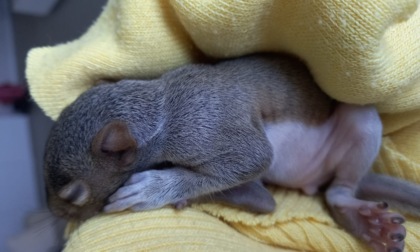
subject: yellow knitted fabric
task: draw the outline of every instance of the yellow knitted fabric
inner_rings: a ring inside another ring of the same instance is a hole
[[[385,135],[382,149],[375,166],[375,170],[401,177],[420,183],[420,83],[420,12],[417,0],[381,0],[371,1],[349,0],[199,0],[110,0],[98,19],[83,36],[72,42],[51,47],[35,48],[28,53],[26,72],[31,94],[47,115],[55,119],[63,108],[100,79],[143,78],[154,77],[177,66],[198,61],[205,55],[219,58],[237,56],[259,51],[286,51],[296,54],[306,61],[320,87],[335,99],[352,103],[375,103],[382,114]],[[311,251],[359,251],[365,247],[335,225],[324,208],[321,199],[302,196],[297,192],[272,189],[278,205],[275,214],[259,216],[212,204],[197,205],[184,211],[176,212],[170,209],[165,209],[143,213],[100,216],[89,221],[72,233],[66,251],[98,251],[179,250],[241,251],[272,250],[270,246]],[[406,251],[420,251],[420,221],[409,220]]]

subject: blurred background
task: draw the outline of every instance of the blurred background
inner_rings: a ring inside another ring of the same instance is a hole
[[[25,78],[25,61],[27,53],[32,47],[50,46],[76,39],[86,31],[99,15],[107,0],[0,0],[0,219],[0,251],[56,251],[60,250],[61,233],[53,228],[48,221],[42,175],[42,160],[45,142],[52,123],[29,97],[27,91],[27,84]]]

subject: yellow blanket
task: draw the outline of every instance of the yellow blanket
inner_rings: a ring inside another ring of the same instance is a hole
[[[296,54],[306,61],[320,86],[331,96],[341,101],[363,104],[374,103],[382,114],[384,125],[383,147],[373,169],[420,183],[420,61],[420,12],[417,0],[381,0],[371,1],[349,0],[199,0],[119,0],[110,0],[98,19],[83,36],[72,42],[51,47],[35,48],[29,52],[26,72],[32,96],[50,117],[56,118],[63,108],[100,79],[140,78],[153,77],[178,66],[200,60],[205,55],[219,58],[237,56],[259,51],[286,51]],[[278,250],[282,248],[312,251],[359,251],[365,247],[335,225],[320,199],[303,196],[296,192],[272,188],[278,205],[275,214],[258,216],[213,204],[197,205],[179,212],[167,208],[150,212],[129,214],[125,213],[94,218],[83,225],[71,235],[66,251],[97,251],[168,250],[253,251]],[[420,251],[420,220],[409,220],[406,251]]]

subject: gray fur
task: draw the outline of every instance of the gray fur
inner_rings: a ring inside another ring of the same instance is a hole
[[[51,209],[58,214],[73,218],[86,218],[99,210],[108,196],[124,183],[131,174],[149,169],[154,165],[164,162],[172,163],[175,167],[142,174],[152,181],[165,180],[165,185],[153,184],[144,190],[144,196],[159,202],[149,202],[141,208],[148,209],[228,189],[258,178],[270,165],[272,154],[271,147],[264,133],[262,121],[275,121],[285,117],[298,117],[304,114],[308,121],[315,121],[328,116],[328,109],[312,110],[314,106],[328,108],[331,102],[314,83],[311,76],[303,64],[297,60],[289,57],[251,56],[214,65],[193,65],[181,68],[165,74],[159,79],[149,81],[123,80],[116,83],[99,85],[84,93],[73,103],[63,111],[52,130],[46,147],[45,164],[45,173],[50,199]],[[91,144],[99,130],[111,121],[121,121],[127,124],[138,145],[136,161],[127,172],[120,172],[117,167],[111,167],[92,155]],[[67,184],[80,179],[91,186],[92,198],[85,207],[76,207],[57,198],[57,192]],[[299,92],[294,86],[299,85],[309,92]],[[302,100],[306,101],[307,106],[300,106]],[[294,110],[288,110],[288,106],[295,106]]]

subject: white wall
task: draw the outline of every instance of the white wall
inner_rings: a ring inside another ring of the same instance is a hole
[[[11,236],[21,232],[24,225],[24,220],[27,214],[40,208],[40,205],[38,196],[33,157],[28,116],[13,113],[10,107],[0,105],[0,219],[0,251],[9,251],[6,247],[6,242]],[[6,82],[17,83],[18,79],[11,17],[8,11],[7,1],[0,0],[0,84]]]
[[[28,214],[39,209],[40,205],[38,197],[37,186],[35,178],[35,172],[30,140],[29,127],[29,117],[22,115],[14,115],[0,116],[0,214],[1,218],[0,233],[0,251],[8,251],[5,246],[10,237],[21,232],[24,225],[24,221]]]

